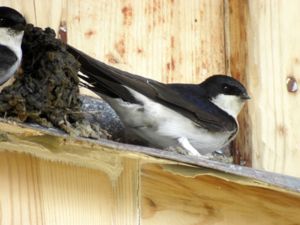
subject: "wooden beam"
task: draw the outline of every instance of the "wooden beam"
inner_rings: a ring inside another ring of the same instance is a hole
[[[241,123],[241,133],[244,139],[237,144],[238,148],[243,150],[243,154],[246,161],[249,157],[249,150],[252,149],[252,164],[254,168],[262,169],[300,177],[299,161],[300,157],[299,132],[300,120],[297,106],[300,104],[299,91],[293,92],[288,92],[287,81],[291,76],[297,84],[300,78],[299,54],[300,50],[300,32],[292,27],[299,25],[299,14],[297,10],[300,6],[300,2],[296,0],[288,3],[279,0],[271,1],[243,1],[229,0],[230,24],[230,68],[234,76],[238,76],[245,77],[250,94],[252,98],[248,105],[246,112],[248,119],[243,118],[244,123]]]
[[[226,18],[225,22],[226,26],[227,65],[228,73],[233,75],[232,76],[239,80],[251,91],[249,84],[246,70],[248,65],[247,62],[248,58],[247,39],[248,23],[247,23],[249,15],[247,1],[230,0],[226,1],[225,8]],[[251,140],[252,136],[252,127],[250,123],[249,118],[250,117],[248,104],[251,104],[252,98],[244,107],[242,111],[238,117],[239,125],[239,131],[238,135],[236,139],[233,143],[232,153],[234,158],[234,163],[247,166],[252,166],[252,152],[253,148]]]
[[[162,221],[175,225],[212,224],[233,225],[231,224],[246,225],[255,224],[259,225],[272,224],[298,224],[300,220],[300,215],[298,211],[300,207],[300,197],[293,198],[289,193],[278,193],[269,189],[238,184],[229,179],[227,181],[216,177],[212,177],[204,173],[202,175],[193,168],[187,168],[176,166],[176,168],[162,165],[161,166],[148,164],[143,167],[141,180],[142,206],[142,225],[149,225],[162,224]]]
[[[300,211],[300,180],[291,177],[255,170],[248,168],[188,157],[161,150],[118,143],[106,140],[95,141],[86,139],[70,137],[55,130],[51,130],[3,121],[0,124],[0,188],[1,220],[5,224],[51,224],[55,223],[72,224],[81,224],[85,222],[92,224],[123,224],[137,225],[142,224],[153,225],[163,223],[191,225],[197,223],[213,224],[217,222],[221,224],[250,224],[257,220],[256,224],[270,224],[277,220],[282,224],[297,224],[300,215],[296,212]]]

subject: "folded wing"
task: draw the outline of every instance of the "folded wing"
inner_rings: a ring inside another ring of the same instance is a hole
[[[127,102],[136,103],[140,103],[132,95],[125,86],[126,86],[146,96],[151,99],[164,105],[170,108],[195,122],[195,125],[205,128],[211,131],[219,132],[224,131],[232,131],[236,129],[236,124],[234,119],[225,113],[209,101],[199,98],[190,99],[181,94],[179,89],[178,91],[170,85],[165,84],[117,69],[99,61],[89,56],[68,44],[67,49],[81,64],[81,71],[84,75],[79,74],[80,78],[90,85],[82,83],[82,85],[99,94],[103,94],[115,98],[120,98]],[[211,108],[208,112],[206,108]]]

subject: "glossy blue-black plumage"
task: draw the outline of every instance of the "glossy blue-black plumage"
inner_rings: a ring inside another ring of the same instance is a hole
[[[206,85],[180,84],[165,84],[120,70],[103,63],[68,45],[68,50],[81,64],[81,71],[87,76],[79,76],[92,86],[83,85],[95,92],[101,95],[105,95],[114,98],[120,98],[129,103],[139,104],[134,97],[126,87],[128,87],[140,93],[154,101],[163,105],[188,118],[195,123],[195,125],[206,129],[212,132],[216,132],[233,131],[237,130],[237,124],[234,118],[209,101],[212,96],[208,96],[209,93],[205,87],[215,84],[213,76]],[[227,76],[218,75],[215,80],[222,79]],[[234,78],[227,77],[230,81]],[[215,89],[221,88],[216,85]]]

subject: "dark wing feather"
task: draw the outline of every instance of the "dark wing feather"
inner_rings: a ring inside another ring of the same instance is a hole
[[[171,103],[169,106],[170,108],[174,108],[183,115],[187,117],[192,119],[196,124],[207,129],[211,131],[231,131],[237,128],[235,120],[230,116],[212,103],[198,94],[199,86],[195,85],[187,85],[188,89],[183,90],[177,89],[175,92],[174,88],[170,85],[163,84],[158,82],[150,83],[156,91],[158,93],[158,97],[166,103],[168,104]],[[197,93],[191,93],[197,88]]]
[[[12,50],[11,50],[7,47],[3,45],[0,45],[0,53],[1,51],[0,58],[0,68],[4,71],[8,70],[17,60],[17,57]]]
[[[208,101],[205,103],[214,109],[212,113],[203,110],[199,104],[194,104],[194,102],[182,96],[180,92],[175,90],[169,85],[165,84],[120,70],[103,63],[68,45],[67,49],[81,64],[81,71],[87,76],[79,76],[81,78],[94,86],[88,86],[89,89],[98,93],[107,95],[111,97],[119,97],[126,101],[133,102],[137,102],[130,93],[123,85],[127,86],[132,89],[143,94],[149,98],[166,106],[176,111],[195,122],[199,126],[206,128],[211,131],[231,131],[236,129],[236,124],[233,118],[222,111],[213,104]]]

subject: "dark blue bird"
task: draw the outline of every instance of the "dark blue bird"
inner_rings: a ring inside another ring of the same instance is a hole
[[[215,75],[210,77],[200,84],[165,84],[120,70],[105,64],[92,58],[80,51],[68,45],[68,50],[81,64],[81,72],[80,76],[84,81],[83,85],[96,93],[109,103],[119,116],[121,120],[129,131],[144,139],[153,146],[164,148],[171,146],[181,146],[189,155],[198,155],[211,153],[224,147],[235,137],[238,130],[237,116],[245,102],[249,97],[245,88],[240,82],[231,77],[223,75]]]

